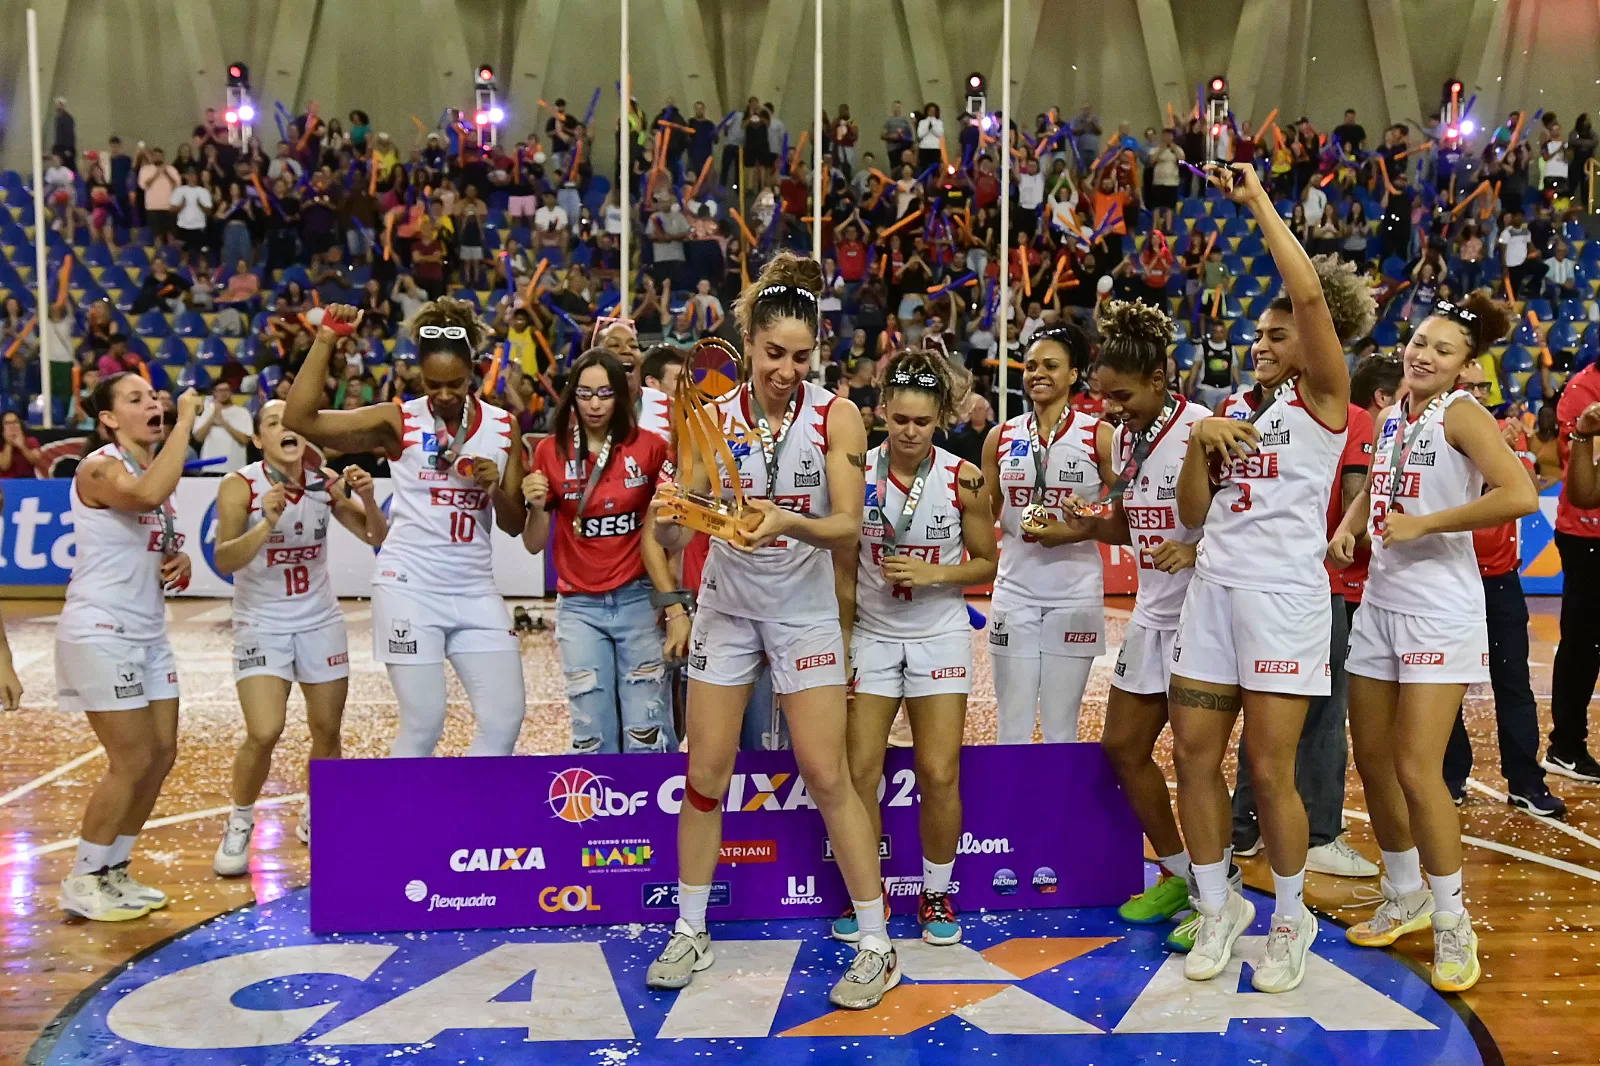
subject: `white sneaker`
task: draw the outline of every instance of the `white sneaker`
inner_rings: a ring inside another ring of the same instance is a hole
[[[1272,928],[1267,939],[1263,961],[1253,972],[1252,985],[1257,991],[1269,993],[1285,993],[1299,987],[1305,975],[1307,955],[1318,933],[1318,922],[1309,910],[1303,910],[1299,921],[1280,919],[1274,915]]]
[[[1230,961],[1232,949],[1237,939],[1248,928],[1255,918],[1255,905],[1238,892],[1230,890],[1227,901],[1221,909],[1213,912],[1202,903],[1196,902],[1200,920],[1193,946],[1185,957],[1184,968],[1185,976],[1192,980],[1209,980],[1221,973]]]
[[[895,950],[889,942],[878,936],[862,937],[856,955],[849,968],[830,993],[830,1003],[839,1008],[853,1010],[866,1010],[877,1006],[885,994],[900,983],[901,975]]]
[[[110,922],[128,921],[142,917],[149,912],[150,907],[140,902],[130,901],[114,889],[106,880],[102,872],[70,876],[61,883],[59,906],[67,913],[93,921]]]
[[[309,846],[311,835],[311,810],[308,798],[301,807],[300,816],[295,828],[295,835],[302,844]]]
[[[246,822],[230,816],[224,836],[215,853],[213,867],[216,874],[226,877],[242,876],[248,872],[250,844],[253,828],[253,821]]]
[[[1379,876],[1379,867],[1356,851],[1342,836],[1328,843],[1310,848],[1307,853],[1306,870],[1314,872],[1348,878],[1367,878]]]
[[[676,921],[672,935],[664,949],[647,969],[647,987],[660,990],[680,989],[689,985],[693,974],[709,968],[714,962],[709,932],[697,932],[681,917]]]
[[[160,889],[142,883],[132,878],[128,871],[128,863],[124,863],[108,868],[104,876],[106,883],[128,903],[145,906],[150,910],[158,910],[168,906],[169,896]]]

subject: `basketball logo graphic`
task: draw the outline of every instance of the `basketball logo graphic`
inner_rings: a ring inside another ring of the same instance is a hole
[[[427,896],[428,890],[426,885],[422,880],[414,879],[407,883],[405,887],[405,894],[408,900],[415,902],[420,902]]]
[[[553,812],[558,818],[576,824],[585,822],[598,815],[603,797],[603,789],[600,778],[585,768],[569,768],[554,776],[549,789],[548,802]]]

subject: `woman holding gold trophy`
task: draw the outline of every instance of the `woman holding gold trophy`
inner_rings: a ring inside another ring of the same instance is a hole
[[[1075,742],[1081,701],[1093,660],[1104,651],[1103,563],[1090,524],[1069,520],[1104,508],[1102,487],[1115,483],[1111,425],[1070,409],[1071,391],[1089,364],[1089,340],[1075,324],[1040,329],[1031,338],[1024,356],[1023,379],[1032,409],[992,429],[984,443],[984,477],[1000,521],[1002,551],[993,595],[989,637],[997,702],[999,744],[1030,744],[1037,715],[1045,743]]]
[[[807,379],[818,338],[821,273],[818,264],[783,251],[774,257],[735,305],[745,349],[744,383],[707,403],[690,373],[682,376],[673,412],[679,480],[657,494],[655,535],[669,551],[680,548],[693,528],[713,537],[690,642],[688,715],[689,765],[679,824],[679,916],[671,938],[646,975],[651,989],[681,989],[714,961],[705,915],[722,839],[721,804],[730,780],[747,698],[766,660],[790,729],[800,773],[827,826],[862,933],[856,957],[829,997],[836,1007],[870,1009],[901,979],[897,959],[887,935],[876,841],[868,815],[852,786],[846,759],[846,645],[834,579],[836,565],[854,567],[864,499],[866,442],[858,410]]]

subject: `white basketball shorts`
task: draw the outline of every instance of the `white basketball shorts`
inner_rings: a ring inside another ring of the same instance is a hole
[[[179,695],[178,677],[174,655],[168,640],[164,638],[147,643],[107,640],[88,642],[56,641],[56,676],[59,708],[64,711],[89,712],[139,710],[154,701],[178,699]]]
[[[507,652],[520,653],[520,645],[503,598],[498,594],[451,595],[387,585],[374,585],[372,603],[373,659],[384,664],[434,664],[458,653]]]
[[[1236,685],[1245,690],[1286,695],[1329,695],[1331,684],[1329,657],[1332,622],[1330,598],[1326,593],[1274,593],[1224,587],[1196,574],[1188,587],[1181,615],[1177,643],[1172,652],[1172,675],[1214,684]]]
[[[730,615],[702,606],[696,613],[692,630],[688,669],[689,679],[726,687],[736,687],[755,683],[765,663],[770,663],[774,690],[777,694],[791,694],[815,688],[846,684],[843,636],[837,620],[794,623],[753,619]]]
[[[866,635],[858,631],[853,632],[851,661],[853,691],[859,694],[908,699],[943,694],[966,694],[970,692],[973,656],[972,636],[968,633],[948,634],[910,642],[893,640]]]
[[[1352,675],[1405,684],[1469,684],[1490,681],[1488,637],[1485,621],[1450,620],[1400,614],[1364,603],[1354,617],[1345,669]]]
[[[993,657],[1036,657],[1042,655],[1066,657],[1096,657],[1105,651],[1105,619],[1103,606],[1067,606],[1047,609],[1028,605],[992,605],[988,630],[989,650]]]
[[[1179,633],[1176,629],[1152,629],[1129,622],[1126,628],[1124,642],[1110,681],[1111,686],[1131,694],[1146,695],[1165,694],[1170,687],[1173,659],[1172,653]]]
[[[348,633],[342,620],[315,629],[296,633],[273,633],[247,626],[236,626],[234,633],[234,678],[236,682],[249,677],[265,675],[305,684],[319,684],[349,677]]]

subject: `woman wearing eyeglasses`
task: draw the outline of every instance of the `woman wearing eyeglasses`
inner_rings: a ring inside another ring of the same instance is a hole
[[[1490,414],[1456,385],[1464,367],[1507,333],[1516,319],[1505,306],[1477,293],[1460,305],[1440,300],[1408,340],[1404,355],[1405,397],[1381,418],[1368,487],[1354,500],[1328,550],[1334,565],[1348,563],[1359,535],[1371,539],[1372,554],[1362,607],[1355,616],[1348,655],[1351,739],[1376,837],[1383,852],[1383,901],[1372,918],[1348,929],[1347,938],[1361,946],[1383,946],[1431,924],[1434,934],[1433,986],[1456,993],[1474,986],[1480,975],[1476,936],[1464,905],[1459,818],[1443,775],[1444,753],[1467,685],[1490,680],[1485,601],[1471,531],[1511,522],[1537,509],[1538,492]]]
[[[526,710],[519,642],[493,576],[490,520],[509,536],[521,536],[526,522],[520,441],[511,414],[472,395],[474,361],[488,334],[469,304],[447,298],[425,304],[408,324],[416,343],[425,395],[400,405],[384,403],[343,411],[320,410],[323,382],[334,341],[360,324],[360,311],[342,304],[327,307],[311,351],[288,396],[283,424],[318,445],[348,453],[379,451],[387,454],[393,490],[389,533],[378,556],[373,579],[374,658],[385,664],[399,704],[400,729],[390,750],[393,757],[431,756],[444,727],[446,708],[444,661],[448,656],[465,689],[478,725],[468,755],[511,754]]]
[[[668,451],[665,440],[636,426],[623,366],[609,350],[589,349],[574,365],[553,416],[552,435],[539,442],[521,489],[532,511],[522,536],[529,553],[539,554],[552,539],[558,582],[557,636],[572,716],[570,752],[581,754],[677,750],[664,661],[683,658],[689,640],[690,618],[683,602],[665,603],[666,639],[657,620],[657,592],[666,596],[677,588],[664,550],[654,537],[641,536],[645,515]]]
[[[1038,330],[1030,339],[1023,361],[1023,381],[1032,409],[991,430],[985,442],[983,473],[1001,524],[1001,549],[988,635],[998,707],[998,743],[1030,744],[1037,717],[1046,743],[1075,742],[1081,701],[1094,657],[1104,650],[1103,563],[1087,527],[1066,522],[1071,499],[1095,500],[1114,479],[1111,425],[1070,409],[1071,390],[1089,363],[1089,342],[1080,327],[1070,324]]]
[[[961,823],[959,764],[974,652],[963,589],[993,580],[997,554],[991,505],[980,470],[932,443],[934,432],[951,423],[966,390],[943,355],[912,348],[891,357],[885,369],[883,400],[887,412],[888,440],[867,454],[866,508],[856,567],[841,582],[847,616],[853,615],[851,665],[854,696],[849,718],[849,760],[854,786],[879,836],[882,832],[878,796],[890,727],[904,699],[913,731],[923,865],[918,917],[924,941],[940,946],[960,942],[962,931],[949,895]],[[861,937],[854,912],[835,921],[832,935],[849,943]]]

